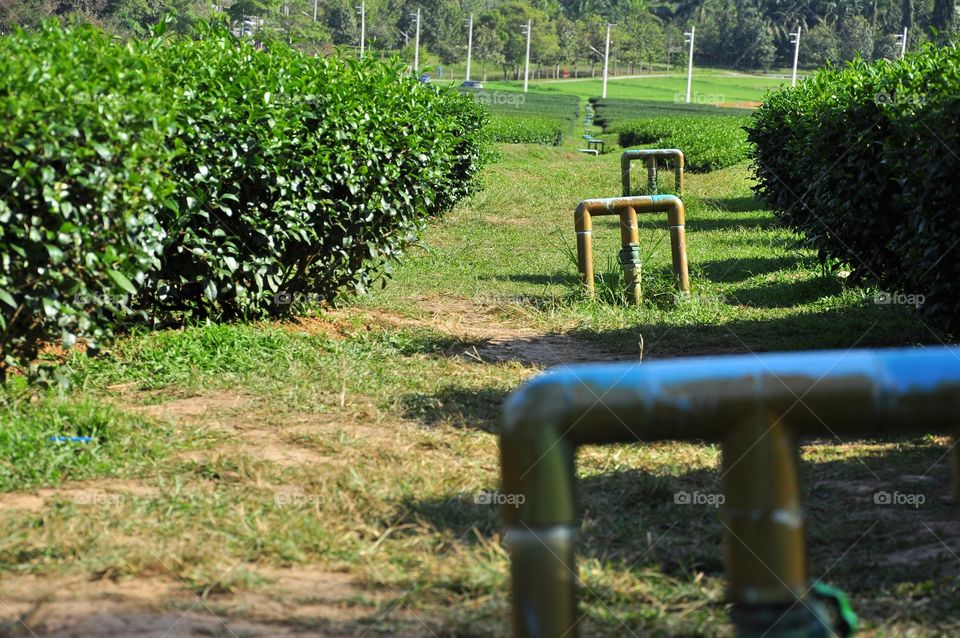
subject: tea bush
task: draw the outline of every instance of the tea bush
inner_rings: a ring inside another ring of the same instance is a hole
[[[956,327],[960,313],[960,263],[955,254],[960,237],[960,219],[953,213],[960,198],[960,159],[955,152],[960,146],[960,49],[929,46],[903,60],[868,63],[857,60],[845,67],[822,70],[793,89],[771,94],[756,114],[749,131],[760,196],[769,203],[783,223],[802,234],[806,243],[818,250],[823,262],[850,264],[854,279],[926,298],[926,308]]]
[[[279,45],[267,52],[220,29],[209,29],[197,39],[176,39],[160,49],[178,126],[168,143],[180,150],[171,168],[178,184],[172,207],[160,220],[171,236],[164,249],[164,260],[145,307],[199,317],[246,318],[283,313],[295,299],[328,300],[344,289],[362,290],[380,275],[379,267],[397,258],[430,216],[444,212],[471,189],[482,149],[483,110],[468,98],[401,77],[402,67],[367,59],[360,62],[309,56]]]
[[[684,103],[650,100],[643,100],[624,98],[605,98],[593,97],[589,99],[594,109],[594,123],[608,131],[624,122],[645,118],[654,118],[672,116],[709,116],[714,115],[737,116],[743,117],[751,112],[747,109],[728,107],[719,107],[706,104]]]
[[[172,122],[170,112],[156,110],[164,95],[162,70],[152,61],[91,27],[79,27],[67,32],[52,24],[33,34],[17,32],[0,39],[0,291],[0,380],[8,366],[34,360],[43,339],[59,338],[70,347],[81,334],[91,346],[108,334],[117,318],[130,315],[130,300],[158,266],[164,235],[156,219],[174,186],[163,172],[171,156],[162,143]]]
[[[677,148],[683,151],[687,169],[693,171],[709,171],[731,166],[744,161],[749,158],[749,146],[744,128],[750,118],[722,116],[664,116],[624,122],[614,127],[620,146],[654,145],[665,148]]]
[[[507,143],[526,143],[559,146],[563,141],[565,127],[561,122],[551,119],[522,116],[506,116],[498,115],[492,117],[488,126],[488,130],[491,141]]]
[[[441,214],[472,189],[484,150],[486,113],[469,98],[403,77],[400,64],[309,57],[278,43],[259,48],[216,25],[203,27],[194,38],[154,37],[121,45],[90,26],[65,29],[52,22],[36,33],[19,32],[0,38],[0,279],[0,370],[35,359],[41,340],[59,338],[69,347],[80,337],[94,344],[118,323],[144,318],[160,321],[202,318],[226,319],[258,317],[288,312],[294,299],[328,300],[345,290],[362,290],[381,275],[431,216]]]
[[[506,91],[498,89],[493,90],[458,87],[458,91],[473,98],[477,103],[482,105],[493,116],[525,116],[568,121],[573,122],[579,118],[579,97],[573,95],[555,94],[526,93],[519,91]]]

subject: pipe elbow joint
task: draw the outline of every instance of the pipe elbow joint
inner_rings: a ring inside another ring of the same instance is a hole
[[[574,444],[565,436],[564,427],[568,416],[570,400],[561,375],[547,373],[525,384],[511,394],[506,403],[500,431],[501,476],[501,516],[506,524],[515,525],[522,523],[531,527],[567,523],[575,521],[574,490]]]

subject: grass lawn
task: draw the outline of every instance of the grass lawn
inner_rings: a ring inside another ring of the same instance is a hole
[[[291,322],[196,327],[125,337],[97,360],[71,355],[63,366],[72,388],[38,396],[10,387],[0,411],[0,636],[43,635],[68,626],[75,636],[117,635],[117,626],[143,635],[195,636],[498,636],[506,634],[508,567],[493,508],[474,499],[498,485],[497,419],[505,394],[546,366],[561,362],[808,349],[923,345],[950,341],[908,307],[873,304],[873,291],[849,287],[842,276],[827,273],[752,198],[748,165],[687,177],[687,234],[693,298],[679,301],[669,286],[669,243],[661,218],[642,219],[645,302],[637,308],[622,304],[618,283],[616,222],[607,217],[594,222],[599,298],[587,300],[577,288],[572,211],[580,199],[619,194],[618,152],[595,157],[578,154],[573,141],[564,147],[502,146],[500,160],[483,171],[484,190],[431,226],[382,290]],[[956,510],[947,490],[946,439],[918,435],[910,440],[815,440],[803,448],[811,574],[846,589],[870,636],[949,636],[960,630]],[[720,521],[714,508],[674,505],[677,490],[715,492],[720,454],[716,445],[668,443],[585,448],[579,456],[583,513],[580,563],[585,636],[724,636],[730,633],[723,597]],[[926,495],[920,507],[874,505],[876,490]],[[50,442],[50,435],[90,435],[92,443]]]
[[[789,84],[789,77],[785,78],[773,76],[754,76],[745,74],[695,69],[692,85],[692,101],[701,104],[714,104],[759,103],[766,91]],[[607,96],[613,98],[685,102],[686,90],[686,75],[684,71],[652,74],[648,77],[608,78]],[[598,97],[602,94],[602,80],[599,76],[595,78],[582,78],[574,80],[538,80],[530,83],[529,90],[538,93],[556,93],[576,95],[583,98]],[[484,89],[523,90],[522,81],[491,81],[484,84]]]

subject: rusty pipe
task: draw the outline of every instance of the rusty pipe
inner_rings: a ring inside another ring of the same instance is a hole
[[[511,394],[505,406],[500,438],[503,494],[516,496],[501,511],[506,545],[511,554],[513,630],[519,638],[556,638],[575,635],[577,618],[575,590],[574,538],[577,527],[574,454],[579,445],[667,440],[709,440],[723,443],[725,503],[724,508],[727,596],[740,614],[734,618],[743,634],[747,623],[778,623],[785,616],[778,611],[816,607],[796,604],[807,588],[803,512],[800,506],[797,442],[799,436],[885,435],[941,432],[955,434],[960,406],[960,347],[907,350],[790,353],[683,359],[645,363],[594,364],[556,368],[536,377]],[[787,635],[768,625],[769,638]]]
[[[689,279],[685,235],[685,212],[682,200],[672,195],[641,196],[583,200],[575,210],[575,228],[577,236],[577,257],[581,283],[585,285],[589,295],[594,295],[595,289],[592,243],[592,216],[619,215],[621,222],[621,262],[624,267],[627,298],[634,303],[640,303],[639,235],[637,225],[637,214],[666,212],[671,239],[672,264],[675,286],[684,294],[689,294]]]
[[[625,151],[621,155],[621,171],[622,193],[625,198],[631,195],[630,174],[630,162],[636,160],[644,160],[647,166],[648,180],[648,188],[655,194],[657,187],[657,160],[662,159],[674,161],[675,187],[677,196],[682,197],[684,186],[684,155],[680,149],[634,149]]]

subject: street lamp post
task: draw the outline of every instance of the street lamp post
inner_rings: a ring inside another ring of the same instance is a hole
[[[694,43],[695,35],[695,26],[692,26],[690,32],[685,32],[684,34],[688,39],[689,47],[688,72],[686,94],[686,103],[691,103],[691,97],[692,77],[693,61]]]
[[[608,65],[609,61],[611,24],[607,23],[606,34],[604,58],[603,76],[602,87],[602,98],[606,99],[607,95]]]
[[[528,19],[526,26],[525,24],[526,42],[526,55],[525,60],[524,83],[524,93],[528,92],[529,68],[530,56],[531,34],[532,31],[531,26],[531,20]]]
[[[411,13],[411,16],[416,18],[415,39],[414,75],[417,75],[419,70],[419,45],[420,37],[421,15],[421,9],[418,7],[415,13]]]
[[[797,32],[790,33],[791,43],[795,44],[791,85],[793,88],[796,84],[798,63],[801,30],[801,25],[798,25]]]
[[[362,58],[364,54],[365,46],[365,0],[362,0],[361,4],[357,7],[361,20],[360,43],[360,57]]]
[[[907,44],[907,27],[904,27],[902,34],[897,34],[896,37],[899,42],[901,46],[900,57],[901,59],[905,57],[905,55]]]
[[[466,81],[470,81],[471,73],[472,46],[473,30],[473,13],[471,13],[469,17],[468,38],[467,58],[466,65]]]

